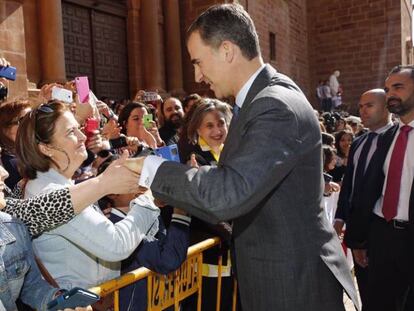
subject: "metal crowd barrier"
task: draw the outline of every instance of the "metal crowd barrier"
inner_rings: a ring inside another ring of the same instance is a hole
[[[201,311],[202,291],[202,273],[203,251],[216,246],[220,245],[220,238],[217,237],[208,239],[189,247],[186,260],[179,269],[167,275],[163,275],[157,274],[145,268],[140,268],[127,273],[115,279],[110,280],[89,290],[103,297],[113,293],[114,295],[114,311],[119,311],[119,289],[127,286],[142,279],[147,278],[147,310],[152,311],[162,310],[173,305],[175,311],[179,311],[179,302],[196,293],[198,294],[197,301],[197,310]],[[220,310],[221,291],[222,258],[220,255],[218,263],[217,297],[216,304],[216,311]],[[237,289],[237,284],[235,280],[233,294],[233,303],[232,310],[236,311]]]

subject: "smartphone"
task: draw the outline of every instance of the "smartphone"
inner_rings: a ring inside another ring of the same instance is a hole
[[[16,68],[11,66],[1,66],[0,69],[0,77],[6,78],[6,79],[14,81],[16,78]]]
[[[123,136],[118,137],[120,138],[110,139],[109,141],[111,148],[112,149],[116,149],[128,146],[128,144],[126,138]]]
[[[73,101],[73,96],[71,91],[61,88],[54,86],[52,89],[52,99],[62,101],[66,103],[72,103]]]
[[[155,154],[167,160],[172,161],[179,162],[180,164],[180,158],[179,156],[177,144],[174,144],[170,145],[159,148],[155,150]]]
[[[93,118],[88,118],[85,122],[85,124],[84,131],[87,138],[85,144],[87,144],[89,139],[93,136],[95,131],[99,129],[99,121]]]
[[[153,119],[153,115],[152,114],[148,114],[143,116],[143,123],[145,128],[147,129],[152,127],[151,121],[152,123]]]
[[[76,77],[75,80],[76,89],[81,103],[85,103],[88,102],[89,98],[89,84],[87,75],[82,77]]]
[[[77,307],[85,307],[92,304],[96,302],[100,299],[100,296],[92,292],[82,289],[78,287],[74,287],[69,291],[49,302],[47,305],[48,310],[52,311],[57,310],[63,310],[67,308],[74,309]]]
[[[85,122],[85,132],[94,132],[94,131],[99,129],[99,121],[93,118],[88,118]]]
[[[143,96],[143,100],[146,104],[150,104],[155,107],[154,108],[158,109],[158,105],[159,101],[158,97],[158,93],[156,92],[149,91],[145,91]]]
[[[330,175],[326,173],[323,173],[324,181],[326,183],[330,183],[332,181],[333,177]]]

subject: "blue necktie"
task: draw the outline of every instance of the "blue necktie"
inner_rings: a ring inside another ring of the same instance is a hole
[[[357,166],[355,176],[354,188],[354,192],[359,190],[365,173],[366,164],[369,151],[370,151],[373,140],[378,134],[374,132],[370,132],[372,133],[369,133],[361,152],[357,162]]]
[[[233,109],[233,118],[236,120],[238,116],[240,109],[240,107],[236,104],[234,104]]]

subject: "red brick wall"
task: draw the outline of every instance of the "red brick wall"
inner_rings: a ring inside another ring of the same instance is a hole
[[[262,54],[264,61],[273,65],[279,71],[291,77],[302,89],[309,96],[309,76],[308,47],[307,43],[308,39],[307,26],[306,0],[292,0],[288,1],[278,0],[258,0],[256,1],[240,1],[250,14],[255,24],[259,36]],[[270,61],[269,32],[276,33],[276,61]]]
[[[413,64],[413,40],[411,30],[412,32],[412,9],[411,0],[401,0],[401,28],[402,26],[401,35],[401,39],[402,61],[403,64]]]
[[[400,1],[390,0],[314,0],[308,2],[308,15],[309,51],[311,84],[314,89],[319,79],[326,79],[333,70],[338,69],[342,72],[339,80],[344,90],[343,101],[355,108],[360,94],[371,88],[383,87],[385,77],[390,69],[394,66],[401,63],[401,8]]]
[[[9,0],[5,1],[0,1],[0,56],[6,58],[13,66],[17,68],[17,78],[15,82],[9,82],[9,99],[12,99],[16,97],[27,95],[27,85],[25,41],[24,33],[23,10],[21,1],[14,1]]]

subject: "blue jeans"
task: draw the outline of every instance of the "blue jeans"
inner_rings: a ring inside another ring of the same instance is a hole
[[[30,237],[23,223],[7,214],[0,212],[0,310],[17,310],[15,301],[19,298],[28,305],[38,310],[46,310],[48,302],[53,299],[54,294],[59,290],[52,287],[42,279],[34,258]]]

